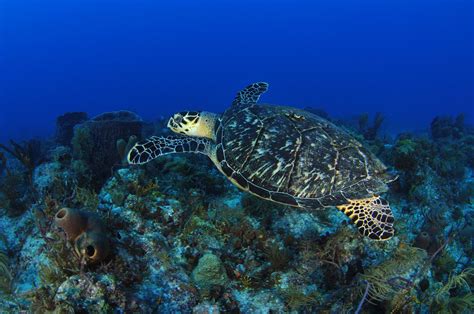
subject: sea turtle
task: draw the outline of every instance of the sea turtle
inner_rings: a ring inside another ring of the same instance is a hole
[[[393,224],[394,220],[389,204],[377,194],[387,191],[387,184],[394,179],[380,160],[345,131],[325,119],[303,110],[290,107],[261,104],[257,104],[258,99],[268,88],[268,83],[261,82],[252,84],[238,92],[230,108],[221,115],[203,111],[199,112],[192,111],[176,113],[169,119],[168,127],[180,135],[167,137],[155,136],[136,144],[128,153],[128,163],[133,164],[144,164],[162,155],[187,152],[200,153],[209,156],[220,171],[234,184],[241,189],[267,200],[305,209],[320,209],[328,207],[336,207],[347,215],[357,227],[361,234],[375,240],[386,240],[392,237],[394,233]]]

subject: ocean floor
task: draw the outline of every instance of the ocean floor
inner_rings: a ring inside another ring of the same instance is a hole
[[[472,261],[474,246],[474,129],[464,123],[463,117],[437,117],[421,136],[404,132],[393,139],[378,133],[384,118],[378,116],[372,121],[362,114],[357,124],[334,120],[372,150],[398,177],[385,196],[394,211],[396,234],[391,240],[379,242],[362,237],[344,214],[336,209],[306,211],[265,201],[240,191],[216,169],[207,157],[193,154],[165,156],[143,166],[128,166],[123,158],[137,139],[154,134],[167,134],[164,121],[147,123],[133,113],[122,111],[100,115],[91,119],[84,113],[68,113],[58,118],[56,137],[0,145],[0,312],[71,313],[341,313],[472,313],[474,309],[474,266]]]

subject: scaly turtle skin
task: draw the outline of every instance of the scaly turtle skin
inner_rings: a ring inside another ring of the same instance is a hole
[[[394,179],[387,174],[385,166],[369,151],[347,133],[328,121],[318,116],[296,108],[261,104],[256,105],[259,98],[268,88],[268,83],[254,83],[238,93],[230,108],[221,116],[206,112],[186,112],[174,114],[167,126],[175,132],[184,135],[176,137],[153,137],[143,142],[137,143],[128,154],[128,161],[132,164],[143,164],[162,155],[171,153],[194,152],[208,155],[220,171],[241,189],[268,200],[306,209],[318,209],[335,206],[349,216],[356,225],[360,233],[374,240],[386,240],[392,237],[394,233],[393,225],[394,219],[388,204],[377,195],[387,191],[387,184]]]

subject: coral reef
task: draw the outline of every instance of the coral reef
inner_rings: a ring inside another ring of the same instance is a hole
[[[7,254],[1,251],[0,252],[0,291],[4,294],[8,294],[9,292],[10,294],[13,277],[9,268],[9,260]]]
[[[462,118],[436,118],[431,125],[430,136],[403,133],[393,140],[380,134],[383,117],[378,115],[371,124],[368,116],[360,116],[358,138],[383,159],[400,178],[392,184],[388,195],[396,220],[396,235],[387,242],[373,242],[361,237],[338,210],[306,211],[265,201],[238,190],[202,155],[164,157],[141,167],[128,167],[122,162],[130,146],[144,133],[164,133],[164,119],[146,125],[135,115],[128,112],[102,114],[91,120],[80,114],[64,115],[58,123],[57,141],[45,152],[22,145],[3,148],[0,161],[0,312],[70,313],[74,312],[161,313],[223,312],[236,313],[384,313],[471,313],[474,307],[472,266],[474,225],[474,132]]]
[[[433,139],[437,140],[449,138],[461,138],[465,129],[465,115],[466,114],[462,113],[453,119],[453,117],[449,116],[439,116],[433,119],[431,123],[430,129]]]
[[[70,145],[74,134],[74,128],[75,126],[84,122],[88,120],[88,114],[84,112],[69,112],[57,117],[56,123],[56,141],[61,145],[67,146]]]
[[[126,165],[127,163],[127,155],[130,150],[133,146],[138,140],[137,136],[133,135],[129,137],[127,141],[124,139],[118,139],[116,143],[117,151],[120,157],[120,158],[122,165]]]
[[[228,280],[224,267],[219,257],[211,253],[207,253],[202,256],[199,260],[197,265],[193,271],[191,276],[195,284],[201,289],[209,289],[215,285],[224,286],[227,284]]]
[[[58,226],[64,231],[69,241],[75,241],[79,235],[86,231],[88,224],[89,216],[88,218],[88,213],[81,211],[69,208],[62,208],[56,213],[55,217],[55,221]]]
[[[385,119],[381,112],[377,112],[374,117],[372,124],[373,125],[369,125],[369,116],[367,113],[360,116],[359,115],[358,124],[358,132],[363,135],[363,136],[366,140],[371,141],[375,140],[383,123]]]
[[[82,161],[89,169],[92,175],[95,189],[99,190],[103,183],[112,173],[112,167],[116,165],[120,165],[123,157],[118,154],[116,146],[119,139],[128,139],[132,136],[141,136],[143,123],[141,118],[129,111],[118,111],[101,114],[79,125],[74,128],[74,136],[72,139],[72,145],[75,159]]]
[[[13,156],[15,158],[22,164],[26,171],[27,178],[31,181],[32,175],[35,168],[42,160],[43,156],[42,152],[41,143],[39,140],[30,140],[22,144],[17,143],[11,139],[10,143],[12,148],[10,148],[0,143],[0,149],[2,149]]]
[[[2,207],[6,208],[6,214],[12,217],[17,216],[23,214],[27,210],[31,203],[32,199],[32,192],[27,178],[22,173],[15,170],[14,172],[8,171],[6,175],[0,178],[1,185],[0,186],[0,203]]]

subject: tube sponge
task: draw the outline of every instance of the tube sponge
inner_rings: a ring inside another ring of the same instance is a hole
[[[74,241],[76,238],[86,230],[88,218],[85,212],[74,209],[68,208],[62,208],[56,213],[55,217],[55,221],[58,226],[66,233],[68,240]]]
[[[96,263],[104,260],[111,255],[111,245],[110,240],[107,235],[106,229],[100,218],[93,213],[69,208],[62,208],[55,214],[55,223],[66,233],[68,240],[73,241],[76,253],[83,258],[89,263]]]
[[[430,247],[431,241],[431,237],[427,232],[423,231],[420,233],[419,233],[415,239],[413,246],[426,250]]]
[[[76,239],[75,243],[75,247],[76,253],[85,258],[86,262],[91,263],[97,263],[102,261],[109,257],[111,253],[111,247],[109,239],[104,233],[96,232],[85,232]]]

